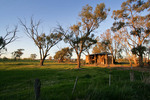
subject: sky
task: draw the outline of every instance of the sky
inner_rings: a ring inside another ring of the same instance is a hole
[[[12,30],[16,24],[18,26],[18,30],[17,35],[18,39],[12,43],[6,46],[7,50],[7,52],[1,56],[10,58],[13,56],[10,54],[18,49],[24,49],[23,53],[22,58],[29,58],[31,53],[32,54],[38,54],[37,58],[39,58],[39,54],[38,49],[34,43],[25,33],[22,26],[19,24],[19,20],[17,19],[22,19],[23,21],[25,18],[28,23],[30,19],[33,16],[35,20],[42,20],[42,22],[40,26],[41,30],[47,34],[49,33],[49,31],[56,27],[59,24],[66,28],[72,25],[77,23],[80,19],[78,16],[83,7],[87,4],[93,7],[93,9],[95,8],[97,4],[104,3],[105,3],[106,7],[106,8],[110,8],[110,11],[106,20],[101,23],[99,28],[95,31],[95,36],[99,36],[104,32],[111,27],[114,20],[111,18],[113,10],[121,9],[120,8],[120,7],[123,1],[126,1],[124,0],[0,0],[0,36],[4,36],[6,33],[6,28],[9,27],[9,30]],[[69,46],[70,45],[66,44],[62,41],[52,48],[49,52],[52,57],[54,56],[56,52],[62,48]],[[73,58],[76,58],[76,54],[73,54]],[[85,59],[84,55],[81,56]]]

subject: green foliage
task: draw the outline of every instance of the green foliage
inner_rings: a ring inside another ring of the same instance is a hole
[[[71,59],[73,49],[68,47],[67,47],[65,48],[64,48],[59,51],[57,51],[54,57],[54,59],[56,59],[62,61],[66,59],[67,60]]]
[[[0,37],[0,47],[3,47],[5,45],[5,41],[4,41],[3,37]]]
[[[146,47],[144,46],[138,46],[136,47],[135,47],[131,50],[133,54],[135,54],[139,56],[141,55],[139,54],[144,54],[145,50],[146,52]]]
[[[62,38],[62,35],[58,33],[51,33],[48,35],[47,35],[44,33],[40,34],[42,35],[37,36],[34,42],[35,42],[38,47],[42,49],[46,49],[50,47],[51,47],[57,43],[58,40],[59,42]],[[34,32],[33,34],[35,34]]]
[[[4,41],[3,37],[0,37],[0,57],[2,53],[2,50],[6,50],[5,45],[5,39]]]

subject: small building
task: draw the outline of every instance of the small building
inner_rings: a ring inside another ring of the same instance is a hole
[[[94,54],[86,55],[86,63],[89,64],[113,64],[113,55],[111,53],[105,52],[101,52],[103,53],[98,53]]]

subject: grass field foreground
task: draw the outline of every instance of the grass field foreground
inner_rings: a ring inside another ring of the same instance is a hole
[[[134,71],[135,80],[132,82],[130,82],[130,70],[117,70],[116,68],[112,69],[111,70],[106,68],[82,66],[82,69],[78,70],[79,69],[74,69],[76,65],[74,64],[67,64],[50,62],[46,62],[44,66],[40,66],[39,67],[38,62],[31,62],[18,61],[16,62],[0,62],[0,100],[33,100],[35,99],[34,90],[34,80],[38,77],[41,81],[41,93],[40,100],[150,100],[150,81],[146,81],[144,80],[149,79],[150,73],[148,72],[142,72]],[[78,75],[78,79],[74,94],[72,96],[72,92],[76,78]],[[109,87],[109,74],[111,74],[111,84]]]

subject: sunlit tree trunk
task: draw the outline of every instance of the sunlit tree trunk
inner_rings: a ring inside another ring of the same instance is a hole
[[[40,61],[40,66],[43,66],[44,60],[42,58]]]
[[[43,57],[43,59],[40,59],[40,66],[43,66],[44,64],[45,58],[47,57]]]
[[[137,62],[136,57],[137,56],[133,55],[133,60],[135,65],[136,64],[137,66]]]
[[[40,66],[43,66],[44,62],[44,60],[42,58],[40,61]]]

